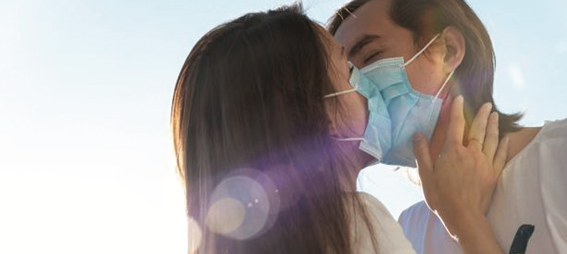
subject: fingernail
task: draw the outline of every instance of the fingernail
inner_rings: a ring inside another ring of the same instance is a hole
[[[493,112],[492,114],[491,112],[491,117],[493,117],[495,121],[498,121],[499,117],[499,113],[497,112]]]
[[[490,111],[492,108],[492,103],[488,102],[484,104],[485,107],[487,111]]]
[[[487,113],[491,111],[492,106],[490,102],[486,102],[485,104],[484,102],[478,110],[479,113]]]
[[[463,103],[464,99],[462,95],[459,95],[458,97],[457,95],[456,102],[461,103]]]

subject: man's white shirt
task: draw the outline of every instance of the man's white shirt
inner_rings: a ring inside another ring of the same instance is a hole
[[[523,225],[531,225],[535,226],[533,234],[527,242],[527,253],[534,254],[556,254],[567,253],[567,120],[552,122],[547,122],[531,143],[526,146],[521,152],[511,159],[504,170],[496,188],[491,206],[487,216],[492,226],[495,237],[504,252],[508,253],[518,230]],[[400,216],[399,221],[406,236],[412,244],[416,252],[425,254],[462,253],[456,241],[449,236],[441,222],[428,208],[424,202],[420,202],[405,210]]]

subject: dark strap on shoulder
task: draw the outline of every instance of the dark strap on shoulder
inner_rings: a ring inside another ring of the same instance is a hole
[[[531,237],[534,231],[535,227],[534,225],[525,224],[521,226],[520,226],[516,233],[510,249],[509,254],[525,254],[528,244],[529,240]]]

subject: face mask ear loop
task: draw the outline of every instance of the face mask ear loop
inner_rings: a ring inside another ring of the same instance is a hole
[[[455,71],[454,69],[449,75],[443,84],[438,91],[434,97],[434,99],[437,99],[448,83],[452,77]]]
[[[448,83],[452,77],[455,71],[454,69],[449,75],[445,81],[436,94],[433,101],[432,102],[430,110],[429,109],[430,113],[428,121],[429,128],[427,129],[431,129],[431,126],[429,125],[434,124],[430,121],[432,120],[433,112],[434,101],[437,99]]]
[[[404,64],[404,68],[405,67],[410,64],[422,54],[437,38],[439,38],[441,34],[437,34],[427,43],[425,47],[424,47],[416,54],[409,60]]]
[[[341,95],[357,91],[357,88],[352,88],[354,89],[351,89],[343,91],[330,94],[324,96],[324,100],[325,99]]]
[[[335,139],[337,141],[346,142],[361,141],[365,141],[365,139],[363,138],[332,138]]]
[[[324,96],[324,100],[325,99],[341,95],[357,91],[358,89],[358,84],[357,82],[353,89],[351,89],[343,91],[330,94]],[[354,66],[349,60],[348,63],[347,61],[350,71],[351,75],[354,67]]]

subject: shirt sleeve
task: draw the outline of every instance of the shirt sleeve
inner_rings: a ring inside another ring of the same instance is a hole
[[[403,230],[405,235],[412,245],[417,254],[435,254],[444,253],[459,254],[463,253],[458,244],[447,232],[442,222],[434,213],[430,211],[427,205],[424,201],[421,201],[402,212],[399,218],[399,222]]]

